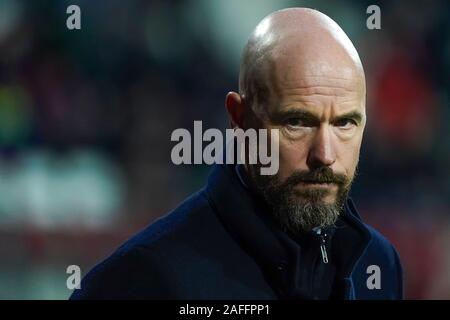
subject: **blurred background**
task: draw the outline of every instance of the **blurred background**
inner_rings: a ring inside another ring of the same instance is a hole
[[[227,128],[223,97],[230,90],[237,90],[240,53],[251,30],[267,14],[282,7],[303,6],[318,9],[337,21],[353,41],[364,63],[368,85],[368,125],[362,150],[359,173],[352,195],[363,217],[395,244],[402,258],[406,275],[406,296],[410,299],[450,299],[450,4],[446,1],[320,1],[273,0],[101,1],[36,1],[0,0],[0,299],[66,299],[72,293],[66,286],[67,265],[80,265],[83,275],[130,236],[173,208],[188,195],[203,185],[210,169],[207,165],[174,166],[170,158],[172,130],[182,127],[192,131],[194,120],[202,120],[204,127]],[[66,9],[71,3],[81,7],[81,30],[68,30]],[[368,30],[366,9],[371,3],[381,7],[381,30]]]

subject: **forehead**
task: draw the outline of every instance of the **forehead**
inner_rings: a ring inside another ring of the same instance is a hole
[[[352,62],[343,60],[349,58],[336,55],[330,59],[320,54],[313,57],[306,55],[297,55],[275,54],[268,58],[261,74],[264,78],[267,94],[266,101],[280,108],[283,103],[302,102],[307,105],[330,102],[344,106],[349,105],[358,106],[364,109],[365,95],[365,86],[364,73],[352,64]]]
[[[324,52],[325,48],[320,48],[323,50],[317,50],[317,48],[298,49],[294,48],[279,50],[275,50],[267,56],[265,63],[265,74],[272,85],[278,87],[284,86],[288,87],[293,86],[299,86],[303,87],[319,85],[330,85],[341,86],[350,89],[363,89],[364,79],[362,68],[355,64],[353,60],[341,50],[331,49]]]

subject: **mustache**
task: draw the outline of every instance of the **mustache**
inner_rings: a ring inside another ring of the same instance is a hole
[[[285,182],[285,184],[290,185],[295,185],[301,182],[308,183],[333,183],[339,185],[347,185],[350,179],[346,175],[339,173],[334,173],[332,169],[328,167],[320,167],[313,170],[306,171],[308,170],[298,170],[293,173]]]

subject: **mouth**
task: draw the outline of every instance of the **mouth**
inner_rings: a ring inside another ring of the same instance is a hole
[[[325,185],[334,184],[334,182],[329,181],[325,181],[309,180],[304,180],[299,182],[305,184],[310,184]]]
[[[303,187],[316,188],[329,188],[337,185],[333,182],[315,181],[303,181],[299,182],[299,185]]]

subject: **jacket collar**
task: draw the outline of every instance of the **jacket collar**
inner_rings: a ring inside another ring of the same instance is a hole
[[[292,280],[288,273],[288,261],[298,261],[296,254],[291,248],[285,246],[273,230],[273,226],[261,216],[261,204],[242,183],[234,165],[215,165],[209,177],[206,192],[220,220],[231,235],[258,263],[269,278],[280,285],[277,291],[287,288]],[[369,230],[366,228],[357,212],[352,200],[348,198],[345,205],[345,210],[340,217],[353,233],[352,239],[346,239],[347,235],[335,236],[344,243],[349,240],[356,243],[351,251],[347,250],[337,253],[343,261],[342,263],[341,278],[338,284],[341,297],[351,298],[353,290],[351,282],[351,275],[355,265],[364,252],[369,243],[371,238]],[[353,240],[357,234],[357,242]]]
[[[234,165],[215,165],[209,177],[206,191],[214,206],[220,219],[228,231],[242,246],[245,250],[262,264],[270,269],[275,269],[270,271],[277,271],[277,267],[286,264],[287,254],[286,250],[280,243],[268,224],[257,215],[258,207],[246,188],[244,187],[235,171]]]

